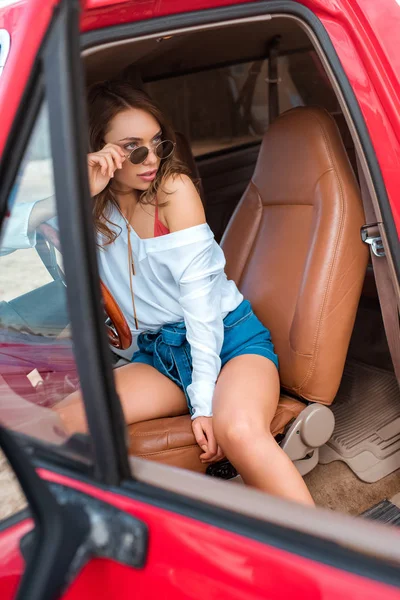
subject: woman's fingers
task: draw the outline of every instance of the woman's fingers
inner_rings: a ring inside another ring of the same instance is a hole
[[[212,455],[209,450],[208,445],[208,441],[204,432],[203,427],[201,421],[202,417],[195,419],[192,423],[192,428],[197,442],[200,447],[203,451],[203,454],[200,455],[200,459],[205,462],[211,461]]]
[[[197,443],[203,451],[203,452],[207,452],[208,447],[207,443],[207,439],[204,434],[202,426],[198,419],[195,419],[192,423],[192,429]]]
[[[107,162],[107,173],[110,178],[114,176],[114,172],[119,167],[110,151],[99,151],[98,155],[104,157]]]
[[[122,148],[116,144],[107,143],[102,149],[103,150],[107,150],[109,149],[114,151],[121,157],[125,158],[126,156],[126,154]]]
[[[117,147],[107,147],[98,152],[88,154],[88,163],[90,190],[92,196],[99,194],[107,185],[117,169],[122,167],[125,157],[122,150]]]
[[[207,438],[208,446],[208,451],[211,455],[211,457],[214,457],[217,453],[217,443],[214,434],[212,424],[212,419],[210,418],[204,423],[203,428],[204,431]]]
[[[214,462],[219,454],[218,453],[218,446],[214,434],[212,424],[212,417],[199,417],[192,422],[192,426],[195,437],[198,444],[204,452],[200,456],[201,462]]]
[[[113,177],[115,172],[117,168],[122,168],[124,162],[126,158],[121,148],[119,153],[115,147],[114,147],[106,147],[100,151],[95,153],[90,153],[88,156],[89,166],[93,166],[97,165],[101,166],[101,172],[103,176]]]
[[[223,459],[225,455],[224,454],[220,446],[217,447],[217,452],[214,458],[214,462],[217,462]]]
[[[105,153],[104,155],[106,159],[108,166],[108,170],[107,174],[111,179],[114,175],[115,167],[113,158],[111,154],[112,153]]]
[[[220,461],[224,459],[225,455],[220,447],[218,447],[217,453],[213,456],[209,457],[209,453],[204,453],[200,455],[200,460],[205,463],[215,463]]]
[[[102,176],[106,176],[108,168],[108,163],[105,157],[101,155],[97,154],[90,154],[88,157],[88,163],[89,167],[94,167],[98,166],[100,168]]]
[[[125,161],[126,157],[122,150],[119,147],[120,152],[115,148],[118,148],[118,147],[109,145],[111,146],[109,147],[104,147],[100,152],[99,150],[99,154],[111,156],[116,168],[122,168],[123,162]]]
[[[126,154],[122,148],[115,144],[106,144],[100,152],[105,153],[111,156],[116,166],[115,168],[122,168],[123,163],[126,159]]]

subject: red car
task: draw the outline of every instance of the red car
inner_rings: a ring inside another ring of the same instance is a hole
[[[28,507],[14,510],[2,502],[3,519],[0,523],[0,598],[30,600],[92,598],[233,599],[400,599],[400,453],[399,330],[398,311],[400,275],[400,4],[398,0],[269,0],[239,4],[231,0],[193,0],[189,2],[114,0],[5,0],[0,5],[0,445],[24,492]],[[227,272],[251,301],[259,318],[270,327],[279,358],[282,394],[271,429],[303,476],[318,506],[313,510],[268,496],[243,485],[227,461],[204,469],[191,431],[189,415],[134,424],[126,430],[111,371],[129,358],[131,338],[124,316],[99,278],[86,167],[87,137],[85,90],[92,82],[121,76],[148,90],[170,117],[176,129],[180,156],[198,181],[209,224],[227,256]],[[7,242],[24,203],[54,195],[57,218],[23,239]],[[68,437],[53,407],[80,385],[90,434]],[[3,490],[8,475],[0,471]]]

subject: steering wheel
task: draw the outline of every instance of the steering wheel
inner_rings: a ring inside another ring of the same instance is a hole
[[[107,317],[105,323],[110,345],[118,349],[126,350],[131,346],[132,340],[132,334],[125,317],[113,296],[104,283],[100,279],[100,284],[103,300],[104,309]],[[57,259],[57,253],[61,253],[61,247],[57,230],[47,223],[43,223],[38,227],[38,231],[44,239],[46,246],[46,250],[38,246],[37,249],[40,257],[53,279],[59,279],[66,285],[64,272]]]

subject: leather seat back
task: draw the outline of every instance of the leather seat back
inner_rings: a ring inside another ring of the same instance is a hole
[[[339,386],[362,287],[369,252],[360,239],[360,228],[364,222],[360,193],[336,125],[328,113],[321,109],[301,107],[293,109],[279,117],[265,134],[253,177],[233,216],[222,241],[227,261],[227,275],[237,283],[243,293],[252,303],[256,314],[270,330],[279,357],[282,388],[304,399],[328,404],[332,402]]]

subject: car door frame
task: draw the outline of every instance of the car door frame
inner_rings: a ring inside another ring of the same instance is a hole
[[[34,63],[34,67],[8,139],[0,166],[0,226],[9,208],[8,201],[26,146],[45,95],[48,104],[56,202],[65,271],[68,282],[66,292],[74,345],[74,352],[83,398],[91,441],[91,447],[96,480],[107,485],[116,485],[130,474],[126,450],[123,412],[114,387],[109,347],[104,326],[94,233],[91,217],[91,201],[86,166],[87,137],[84,133],[85,107],[81,100],[84,92],[79,50],[79,24],[80,4],[75,0],[62,0],[55,10],[49,27]],[[29,440],[28,444],[46,454],[40,441]],[[91,403],[88,398],[97,398]]]

